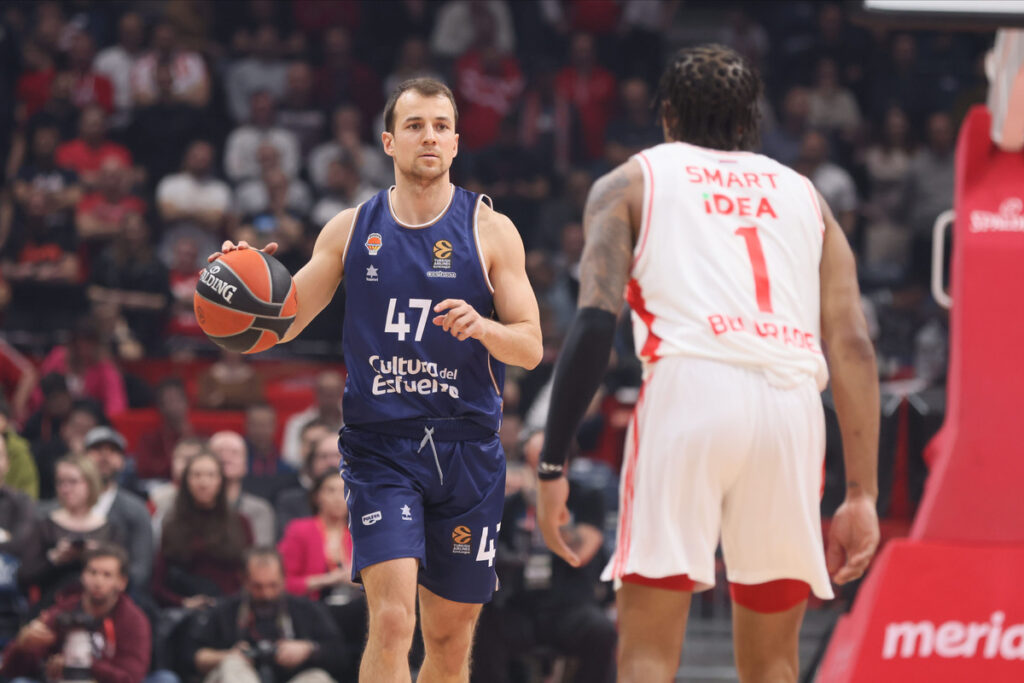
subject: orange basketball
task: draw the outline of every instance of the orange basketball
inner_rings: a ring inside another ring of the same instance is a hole
[[[208,265],[201,272],[194,296],[194,310],[199,325],[211,340],[223,348],[244,353],[253,353],[265,350],[279,342],[294,320],[297,307],[294,283],[287,269],[273,257],[255,249],[243,249],[230,252]]]

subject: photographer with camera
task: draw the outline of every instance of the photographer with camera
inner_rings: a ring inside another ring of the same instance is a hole
[[[18,676],[51,681],[94,681],[98,683],[140,683],[144,678],[150,662],[151,634],[150,625],[144,614],[124,592],[128,582],[128,557],[121,547],[103,543],[86,552],[81,594],[64,598],[21,629],[16,637],[3,651],[0,678],[5,680]]]
[[[194,636],[199,647],[193,658],[196,670],[205,677],[203,683],[333,683],[332,675],[344,662],[338,629],[324,607],[307,599],[286,594],[283,566],[277,551],[272,548],[256,548],[248,554],[245,566],[245,584],[241,595],[221,600],[209,611],[205,622]]]

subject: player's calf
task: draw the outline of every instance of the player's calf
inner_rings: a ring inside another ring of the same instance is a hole
[[[730,589],[733,599],[734,645],[737,672],[742,683],[797,683],[799,672],[798,649],[800,627],[810,589],[805,582],[786,579],[751,585],[730,583]]]

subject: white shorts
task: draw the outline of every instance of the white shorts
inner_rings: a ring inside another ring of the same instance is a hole
[[[729,582],[754,585],[780,579],[804,580],[820,599],[834,598],[825,563],[819,508],[824,460],[824,416],[814,378],[791,390],[772,387],[761,372],[719,362],[685,357],[664,357],[649,372],[628,433],[620,489],[620,509],[616,550],[601,579],[617,581],[629,573],[655,579],[687,573],[701,591],[715,585],[715,551],[720,538]]]

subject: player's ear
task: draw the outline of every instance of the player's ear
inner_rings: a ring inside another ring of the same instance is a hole
[[[389,156],[394,156],[394,135],[386,130],[381,133],[382,145],[385,153]]]
[[[452,157],[453,158],[457,157],[458,153],[458,149],[459,135],[457,132],[454,136],[454,146],[453,150]]]

